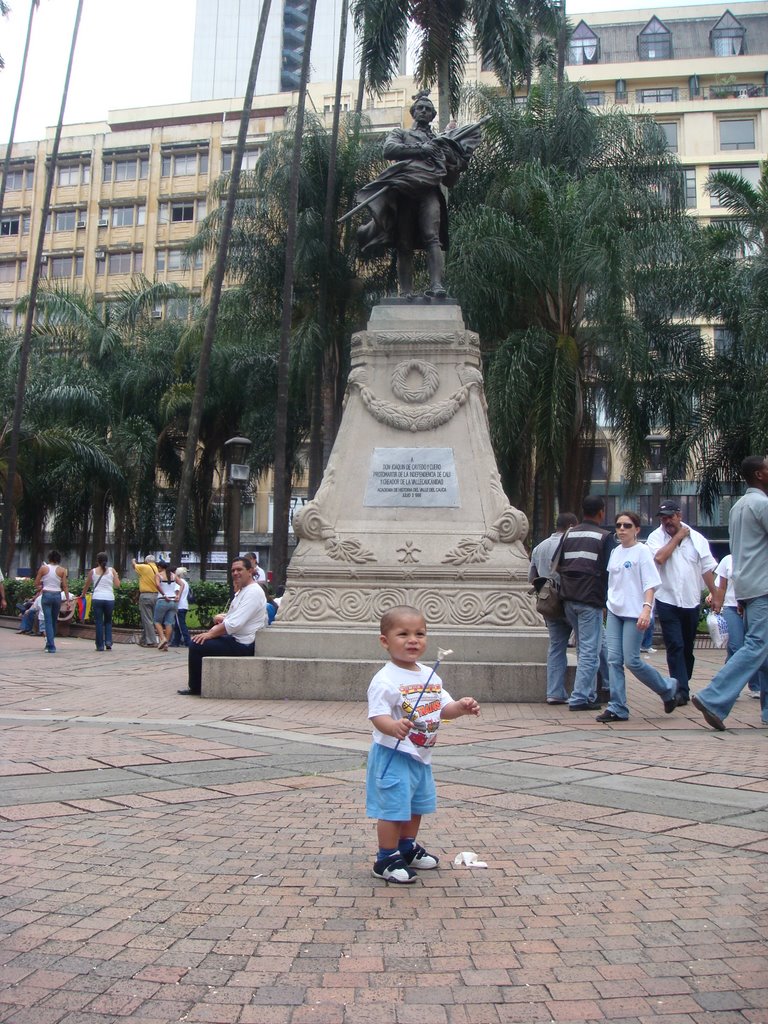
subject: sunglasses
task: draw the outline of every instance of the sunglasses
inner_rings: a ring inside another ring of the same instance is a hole
[[[630,529],[634,527],[634,523],[630,522],[626,523],[622,522],[618,523],[618,521],[615,525],[616,529]]]

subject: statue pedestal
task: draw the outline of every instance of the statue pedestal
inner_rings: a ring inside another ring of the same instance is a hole
[[[454,650],[440,671],[447,687],[456,697],[467,693],[486,701],[544,701],[546,694],[546,632],[534,607],[527,578],[529,563],[522,541],[527,531],[526,516],[510,505],[502,489],[490,441],[477,335],[465,329],[459,306],[449,301],[425,304],[399,302],[375,306],[367,330],[355,335],[342,423],[318,494],[293,519],[299,543],[289,567],[287,588],[275,624],[257,635],[257,656],[252,659],[205,659],[203,694],[207,697],[228,697],[363,700],[371,677],[385,658],[378,640],[380,614],[396,604],[411,604],[425,612],[430,638],[425,662],[435,661],[438,646]]]

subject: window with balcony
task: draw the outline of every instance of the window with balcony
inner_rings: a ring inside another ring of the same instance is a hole
[[[730,150],[755,149],[755,121],[751,117],[741,119],[723,119],[719,121],[719,141],[721,150]]]
[[[571,37],[568,48],[568,63],[573,65],[596,64],[599,60],[599,38],[583,20],[578,24]]]
[[[637,42],[639,59],[648,61],[669,59],[673,56],[672,47],[672,36],[668,29],[658,18],[653,16],[639,34]]]
[[[742,55],[746,52],[745,43],[746,30],[740,21],[733,16],[730,11],[726,11],[710,32],[710,45],[714,56],[725,57]]]
[[[659,88],[643,89],[637,90],[637,102],[642,104],[649,103],[677,102],[678,98],[678,89],[675,87]]]

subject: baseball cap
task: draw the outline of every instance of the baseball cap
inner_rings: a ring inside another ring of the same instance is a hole
[[[668,516],[681,513],[682,510],[680,505],[672,501],[668,501],[661,504],[656,514],[658,516]]]

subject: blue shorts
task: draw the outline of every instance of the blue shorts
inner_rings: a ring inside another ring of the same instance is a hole
[[[436,809],[436,793],[431,767],[404,753],[373,743],[368,758],[366,789],[366,812],[368,817],[389,821],[408,821],[416,814],[433,813]],[[383,773],[391,754],[393,758]]]
[[[168,626],[172,625],[175,619],[178,604],[174,601],[168,601],[161,597],[155,602],[153,617],[154,623],[164,626]]]

